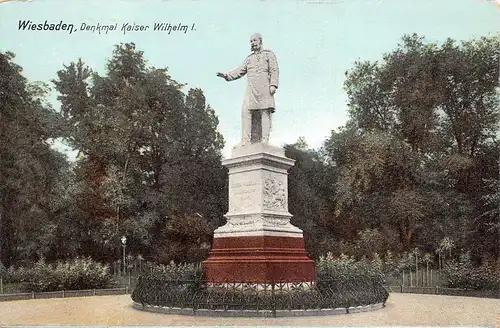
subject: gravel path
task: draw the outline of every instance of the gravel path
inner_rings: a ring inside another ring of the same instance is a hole
[[[309,317],[275,318],[220,318],[171,315],[152,313],[132,309],[132,302],[129,295],[18,301],[0,302],[0,326],[5,325],[158,325],[169,326],[182,325],[186,326],[237,325],[320,326],[324,325],[335,326],[353,326],[410,325],[445,326],[470,325],[495,326],[500,328],[500,299],[487,299],[444,296],[392,293],[389,298],[385,308],[376,311],[346,315]]]

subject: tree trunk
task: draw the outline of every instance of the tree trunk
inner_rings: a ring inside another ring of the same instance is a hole
[[[426,285],[429,286],[429,264],[427,261],[426,268]]]
[[[438,266],[439,274],[439,278],[441,278],[441,270],[442,266],[441,259],[441,253],[438,253]]]
[[[415,252],[415,258],[416,268],[416,272],[415,276],[416,280],[416,287],[418,287],[418,256]]]
[[[399,230],[400,240],[404,250],[409,250],[412,244],[413,230],[414,229],[406,228],[404,224],[401,223],[399,227]]]
[[[120,204],[122,201],[122,199],[120,199],[120,201],[117,205],[116,213],[117,215],[117,231],[118,235],[120,233],[121,221],[121,208]],[[123,184],[125,180],[127,172],[129,161],[130,155],[129,155],[126,160],[125,165],[124,163],[124,168],[121,181],[121,186],[123,189]],[[121,192],[120,195],[121,197]]]
[[[0,203],[0,260],[6,268],[7,268],[14,264],[16,256],[15,245],[15,232],[12,220],[12,216],[9,210],[14,201],[13,196],[11,195],[4,195]]]

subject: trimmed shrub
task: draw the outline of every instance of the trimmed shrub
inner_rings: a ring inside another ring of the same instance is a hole
[[[107,288],[112,282],[112,281],[108,266],[94,261],[90,258],[77,258],[67,262],[58,262],[55,267],[55,271],[60,278],[62,288],[66,290],[93,289]]]
[[[321,283],[323,281],[335,281],[340,285],[350,285],[354,286],[363,283],[378,283],[382,284],[384,280],[384,275],[382,269],[382,261],[377,257],[371,263],[366,260],[356,261],[354,258],[344,255],[337,258],[330,253],[325,256],[320,256],[316,264],[317,279],[317,283]]]
[[[365,260],[357,261],[353,258],[342,254],[339,258],[334,257],[330,252],[325,256],[321,256],[316,263],[317,278],[316,283],[318,290],[323,291],[327,290],[335,294],[342,295],[346,303],[352,306],[366,305],[376,303],[385,303],[389,295],[388,291],[383,287],[384,277],[382,260],[377,256],[371,261]]]
[[[168,265],[160,264],[149,262],[145,263],[144,267],[146,272],[143,276],[156,277],[168,280],[194,280],[194,281],[203,279],[203,271],[201,263],[200,264],[188,263],[183,263],[177,264],[172,260]]]
[[[38,292],[66,290],[76,290],[105,288],[112,284],[112,278],[109,273],[108,266],[94,261],[89,258],[78,258],[65,262],[59,262],[55,264],[47,264],[43,259],[37,262],[31,268],[21,267],[14,269],[12,266],[7,273],[8,281],[16,283],[20,283],[20,291],[29,292],[33,291]]]
[[[60,290],[61,281],[60,276],[54,270],[52,266],[48,264],[42,259],[29,268],[21,267],[16,269],[12,268],[9,268],[9,274],[8,281],[16,283],[20,283],[20,290],[24,292],[38,291],[53,291]]]
[[[500,276],[493,266],[486,264],[479,267],[474,267],[472,264],[470,253],[461,254],[459,261],[452,261],[446,264],[443,269],[443,272],[446,278],[446,287],[451,288],[459,288],[477,290],[495,290],[500,289]]]
[[[168,265],[151,263],[151,262],[146,263],[146,267],[148,268],[148,272],[139,276],[138,285],[139,283],[139,289],[136,286],[136,290],[141,290],[144,286],[144,282],[141,283],[141,279],[148,279],[148,281],[152,281],[159,282],[162,286],[160,289],[168,293],[172,293],[180,291],[182,292],[188,290],[191,292],[195,292],[201,290],[204,278],[202,264],[184,263],[177,264],[172,261]],[[153,294],[157,293],[153,289]]]
[[[387,291],[382,284],[382,270],[380,261],[371,262],[355,260],[344,256],[338,259],[329,254],[319,259],[316,266],[317,274],[316,285],[306,289],[298,283],[292,287],[285,283],[255,285],[250,283],[236,282],[216,286],[208,284],[204,281],[202,266],[189,264],[176,264],[172,263],[167,266],[158,265],[151,268],[149,273],[139,277],[138,283],[132,294],[132,299],[138,303],[152,305],[176,307],[187,307],[217,309],[244,309],[248,310],[271,309],[314,309],[358,306],[379,303],[385,303],[389,295]]]

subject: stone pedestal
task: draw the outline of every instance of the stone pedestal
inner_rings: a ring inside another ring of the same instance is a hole
[[[308,257],[305,251],[302,231],[290,223],[291,215],[288,211],[288,203],[287,170],[294,165],[294,160],[285,157],[284,149],[261,143],[240,147],[234,147],[231,158],[222,162],[229,170],[229,210],[226,215],[227,223],[214,231],[214,238],[211,252],[204,264],[205,272],[208,282],[217,283],[249,282],[254,283],[295,282],[313,282],[315,277],[314,263]]]

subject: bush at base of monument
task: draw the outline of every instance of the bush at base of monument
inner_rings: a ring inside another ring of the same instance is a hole
[[[382,285],[384,282],[384,275],[380,266],[366,260],[357,261],[352,257],[342,255],[339,257],[334,257],[330,252],[325,256],[320,256],[316,263],[317,283],[320,287],[327,281],[329,282],[331,288],[337,288],[342,289],[348,286],[354,288],[361,285],[367,287],[378,284]]]
[[[337,259],[327,256],[318,262],[318,276],[315,284],[298,283],[292,284],[283,283],[269,284],[251,284],[228,282],[218,286],[208,285],[201,275],[202,271],[200,266],[192,266],[193,270],[191,274],[182,270],[175,270],[175,265],[171,264],[169,268],[162,272],[157,271],[140,276],[138,283],[132,295],[133,302],[145,305],[178,308],[186,308],[220,310],[283,310],[343,308],[353,307],[386,302],[389,294],[382,284],[382,279],[378,268],[365,262],[357,262],[351,259]],[[182,275],[176,274],[180,271],[184,271]]]
[[[485,263],[479,267],[474,267],[469,252],[460,255],[459,261],[453,260],[446,264],[443,269],[443,273],[445,278],[445,287],[452,288],[463,288],[461,289],[500,291],[500,261],[495,267],[494,263]]]
[[[59,262],[55,264],[47,264],[43,259],[37,262],[31,268],[20,267],[15,269],[11,267],[7,272],[7,281],[14,283],[20,283],[20,290],[26,292],[45,292],[65,290],[73,290],[96,289],[109,287],[112,283],[112,276],[110,275],[108,266],[94,261],[89,258],[76,258],[65,262]]]

